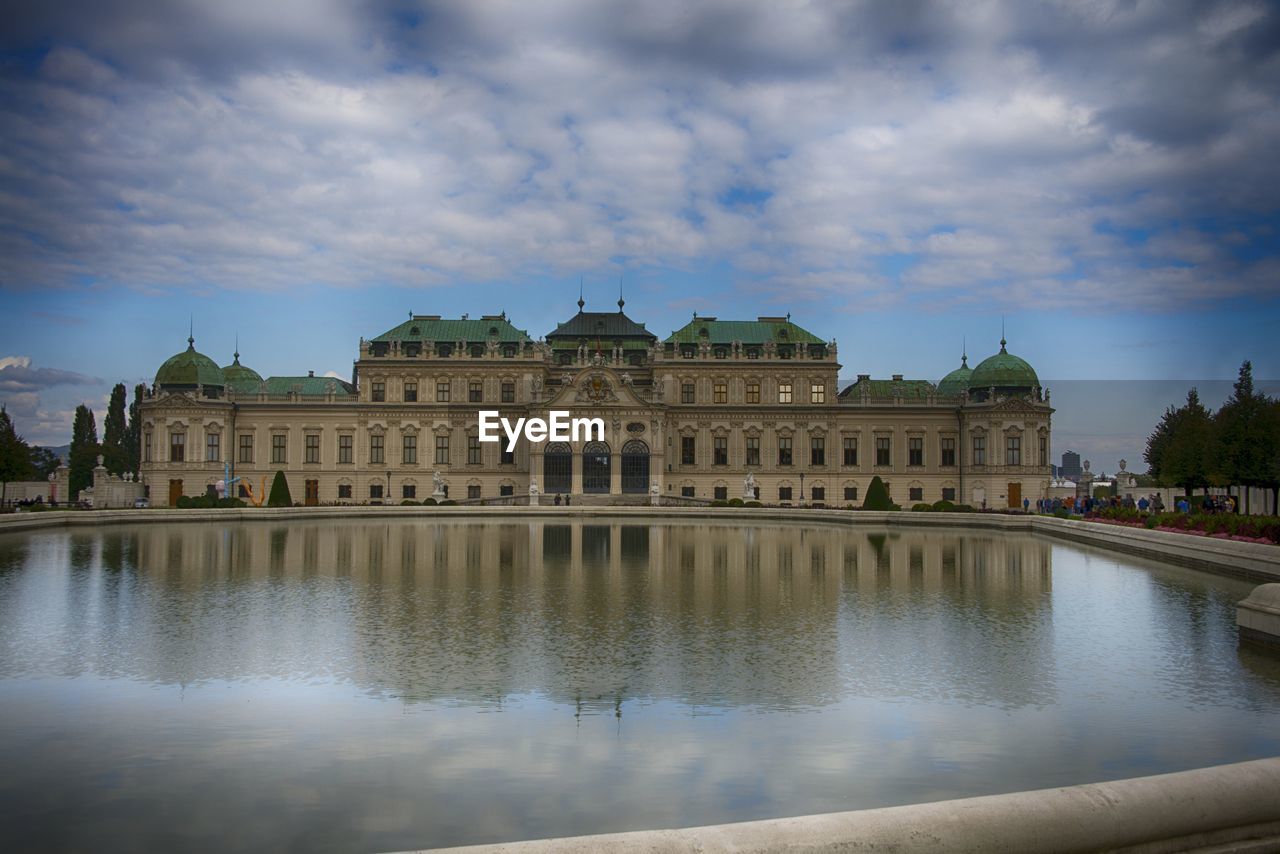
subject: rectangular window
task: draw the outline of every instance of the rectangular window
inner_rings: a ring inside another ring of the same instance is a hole
[[[152,462],[151,456],[152,436],[150,431],[146,431],[143,435],[143,460],[146,462]]]
[[[745,442],[745,465],[750,466],[760,466],[760,441],[758,437],[746,437]]]
[[[499,493],[500,497],[510,497],[514,495],[514,486],[509,484],[499,486]]]
[[[857,438],[845,437],[842,441],[842,447],[843,455],[842,460],[844,466],[855,467],[858,465],[858,455]]]
[[[811,458],[810,465],[815,466],[825,466],[825,438],[819,437],[811,437]]]
[[[789,487],[779,487],[778,492],[779,501],[792,501],[792,488],[788,486]]]
[[[483,383],[480,381],[470,381],[468,387],[468,392],[469,402],[475,403],[478,402],[483,402]]]
[[[372,382],[372,400],[375,402],[381,402],[385,401],[385,382]]]
[[[501,403],[515,403],[515,382],[501,382]]]
[[[404,402],[417,402],[417,382],[410,383],[406,382],[404,386]]]
[[[243,434],[239,436],[239,448],[238,461],[241,463],[252,463],[254,455],[253,450],[254,441],[252,435],[248,434]]]
[[[891,439],[888,437],[876,437],[876,466],[891,466]]]
[[[402,499],[416,499],[416,485],[404,484],[402,487]]]
[[[1021,442],[1020,437],[1006,437],[1006,465],[1013,466],[1021,466]]]
[[[508,450],[507,444],[504,441],[501,445],[500,456],[500,465],[514,465],[515,461],[514,456],[514,450]]]
[[[467,490],[467,495],[468,499],[477,499],[481,498],[481,485],[468,485]]]
[[[920,487],[913,487],[909,489],[908,500],[914,502],[923,502],[923,489]]]
[[[815,382],[811,384],[811,403],[818,404],[825,403],[825,383]]]
[[[383,435],[375,434],[370,436],[370,464],[382,464],[385,460],[385,438]]]
[[[855,486],[846,486],[843,491],[845,501],[854,501],[858,500],[858,488]]]
[[[778,387],[778,402],[781,404],[790,404],[792,401],[792,384],[789,382],[781,382]]]
[[[818,487],[816,486],[811,488],[811,497],[813,501],[820,502],[825,501],[825,487]]]
[[[337,490],[338,499],[351,499],[352,495],[352,486],[349,484],[339,484]]]
[[[481,444],[478,436],[468,436],[467,441],[467,461],[469,465],[479,465],[482,461],[482,455]]]
[[[206,433],[206,461],[210,461],[215,462],[220,461],[220,434],[216,433]]]
[[[1043,437],[1039,437],[1039,465],[1043,467],[1048,465],[1048,449],[1047,438]]]
[[[975,436],[972,441],[973,445],[972,464],[977,466],[986,465],[986,460],[985,456],[986,448],[986,444],[985,437]]]
[[[716,500],[727,500],[728,496],[728,488],[724,486],[718,486],[713,488],[713,498]]]
[[[721,404],[727,403],[727,383],[723,382],[716,382],[713,387],[713,399],[714,403]]]
[[[447,380],[437,381],[436,388],[436,396],[437,402],[449,402],[451,398],[451,383]]]
[[[789,437],[778,437],[778,465],[783,466],[788,466],[792,465],[792,439]]]
[[[940,462],[943,467],[954,467],[956,464],[956,440],[953,438],[942,438],[940,441]]]
[[[681,387],[681,404],[691,404],[695,402],[695,387],[693,383],[683,383]]]
[[[416,435],[404,435],[402,438],[402,456],[404,465],[417,465],[417,439]]]
[[[350,435],[340,435],[338,438],[338,463],[353,463],[353,437]]]
[[[748,382],[746,385],[746,402],[750,404],[756,404],[760,403],[760,384],[757,382]]]
[[[953,502],[955,501],[956,491],[954,487],[944,487],[941,491],[943,500]]]
[[[727,447],[728,441],[726,437],[713,437],[713,465],[722,466],[728,465],[728,451]]]
[[[281,464],[286,462],[287,456],[287,436],[280,434],[272,434],[272,443],[271,462],[274,464]]]
[[[923,466],[923,439],[918,437],[909,438],[909,449],[908,466]]]
[[[695,436],[681,436],[681,465],[695,465]]]
[[[169,458],[170,462],[185,462],[185,440],[186,436],[185,432],[170,432],[170,449]]]
[[[435,463],[439,465],[447,465],[449,462],[449,437],[446,435],[435,437]]]
[[[691,498],[695,496],[695,488],[692,486],[681,486],[681,496]],[[692,356],[686,356],[690,358]]]
[[[369,488],[369,495],[371,500],[381,500],[383,496],[383,484],[371,484]]]
[[[319,434],[314,433],[310,433],[305,435],[305,463],[320,463],[320,446],[321,438]]]

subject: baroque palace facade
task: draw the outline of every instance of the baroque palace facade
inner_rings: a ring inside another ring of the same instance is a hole
[[[277,471],[285,472],[294,501],[307,504],[388,503],[431,497],[438,479],[450,498],[461,502],[527,496],[532,478],[543,496],[648,496],[655,483],[660,496],[705,499],[740,498],[749,486],[764,504],[858,506],[872,477],[879,475],[899,505],[947,500],[978,506],[1019,507],[1048,493],[1051,406],[1031,365],[1002,349],[970,370],[966,361],[939,382],[864,376],[840,390],[836,341],[823,341],[783,316],[741,321],[698,316],[662,341],[623,312],[586,312],[580,299],[577,314],[538,341],[500,315],[455,319],[418,315],[370,340],[361,340],[351,382],[312,375],[263,378],[238,359],[223,368],[190,346],[162,364],[143,404],[143,479],[155,506],[174,505],[180,495],[203,495],[230,474],[242,494],[262,495]],[[496,409],[504,418],[547,417],[552,409],[605,420],[605,440],[536,443],[479,442],[477,413]]]

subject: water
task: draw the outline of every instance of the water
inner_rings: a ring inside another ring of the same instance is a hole
[[[0,842],[5,850],[383,850],[722,822],[899,804],[1128,777],[1280,754],[1280,657],[1236,645],[1234,606],[1251,585],[1023,535],[788,526],[325,521],[321,524],[160,525],[0,536]]]

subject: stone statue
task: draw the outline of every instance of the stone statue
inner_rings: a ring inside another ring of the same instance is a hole
[[[755,500],[756,481],[752,472],[748,472],[743,482],[743,500]]]
[[[540,491],[535,477],[531,477],[528,489],[528,506],[538,506]]]
[[[1121,458],[1118,463],[1119,469],[1121,472],[1125,472],[1127,461]]]
[[[660,502],[660,487],[658,482],[656,479],[651,481],[649,493],[650,495],[650,504],[653,506],[659,506]]]
[[[445,485],[442,477],[439,471],[437,470],[432,473],[434,493],[435,496],[440,496],[445,494]]]

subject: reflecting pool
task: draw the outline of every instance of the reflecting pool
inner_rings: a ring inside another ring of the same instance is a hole
[[[0,838],[5,849],[380,850],[712,823],[899,804],[1128,777],[1280,754],[1280,657],[1237,646],[1233,607],[1252,585],[1026,535],[788,525],[641,524],[618,521],[377,521],[154,525],[0,535]]]

